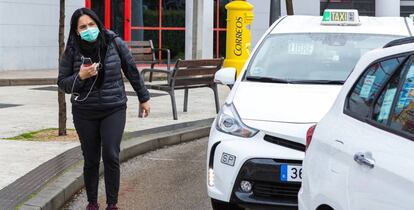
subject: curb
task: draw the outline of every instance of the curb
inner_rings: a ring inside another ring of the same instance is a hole
[[[133,132],[126,135],[121,144],[120,162],[124,162],[139,155],[167,146],[169,146],[187,142],[208,136],[213,119],[208,119],[185,123],[184,123],[141,131]],[[72,197],[73,195],[84,187],[83,174],[83,161],[78,161],[78,162],[66,168],[64,172],[57,175],[50,181],[44,184],[37,192],[33,192],[29,197],[29,199],[15,209],[30,210],[54,210],[62,208]],[[103,166],[101,161],[100,173],[102,176]]]
[[[19,86],[38,85],[49,85],[53,84],[54,86],[57,82],[57,79],[55,78],[28,78],[26,79],[0,79],[0,86]]]

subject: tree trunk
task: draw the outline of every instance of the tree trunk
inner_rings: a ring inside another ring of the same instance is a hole
[[[286,0],[286,5],[287,15],[294,15],[293,5],[293,1],[292,3],[293,0]]]
[[[67,119],[66,106],[65,94],[62,90],[58,89],[58,93],[59,113],[58,119],[59,123],[59,127],[58,134],[59,136],[63,136],[67,134],[66,129],[66,123]],[[60,64],[61,57],[64,51],[64,47],[65,45],[64,40],[64,36],[65,16],[65,0],[60,0],[60,6],[59,27],[59,62]]]

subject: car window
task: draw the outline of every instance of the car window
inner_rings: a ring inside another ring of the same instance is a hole
[[[398,89],[399,83],[402,79],[403,75],[403,71],[401,69],[393,75],[384,89],[381,93],[374,107],[373,119],[378,123],[380,124],[387,125],[389,120],[390,114],[392,110],[392,106]]]
[[[390,77],[397,68],[402,61],[406,58],[404,57],[393,58],[372,64],[364,73],[360,78],[352,90],[349,98],[347,101],[347,110],[353,114],[361,118],[365,118],[369,116],[370,112],[370,107],[373,105],[375,97],[379,92],[381,88]],[[386,96],[391,98],[392,93],[392,89]]]
[[[400,91],[395,104],[391,119],[391,128],[395,130],[404,132],[410,134],[414,134],[414,63],[412,63],[406,74]]]
[[[258,77],[274,78],[287,81],[318,81],[322,80],[333,81],[345,81],[353,69],[360,56],[372,49],[381,47],[390,41],[400,37],[385,35],[361,34],[318,33],[306,33],[302,34],[277,34],[271,35],[265,39],[253,57],[252,61],[245,74],[245,78]]]

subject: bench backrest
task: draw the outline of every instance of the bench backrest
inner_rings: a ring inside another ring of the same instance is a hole
[[[210,85],[214,84],[214,76],[217,71],[222,67],[223,63],[223,57],[218,59],[214,59],[192,60],[177,60],[175,67],[173,71],[171,79],[170,84],[174,86],[187,86],[206,85]]]
[[[132,55],[135,62],[135,63],[140,64],[152,63],[157,60],[156,59],[152,40],[147,40],[149,41],[132,41],[126,42],[126,43],[130,49]]]

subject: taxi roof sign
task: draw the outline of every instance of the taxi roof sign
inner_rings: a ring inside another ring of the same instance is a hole
[[[332,9],[328,9],[324,11],[322,22],[321,24],[324,25],[360,25],[358,10],[350,10]]]

